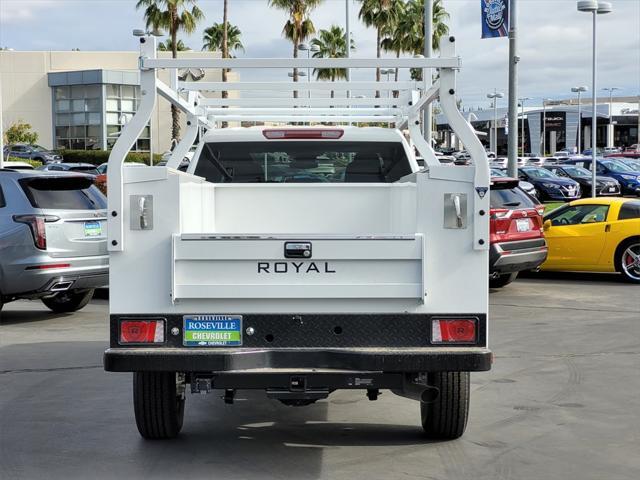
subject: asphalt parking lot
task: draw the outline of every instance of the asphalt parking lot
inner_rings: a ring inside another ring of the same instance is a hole
[[[493,371],[472,375],[472,411],[466,435],[458,441],[431,444],[422,438],[417,403],[385,392],[377,402],[369,402],[364,394],[339,392],[314,405],[302,408],[288,407],[264,398],[264,394],[239,392],[236,405],[225,405],[217,396],[188,396],[183,433],[176,441],[147,442],[138,436],[133,417],[130,374],[105,373],[100,363],[107,340],[107,301],[95,300],[78,315],[52,315],[38,302],[18,302],[6,305],[0,321],[0,479],[77,478],[181,478],[254,479],[261,478],[312,479],[320,478],[383,479],[639,479],[640,471],[640,289],[610,276],[548,274],[524,279],[491,294],[490,344],[496,355]]]

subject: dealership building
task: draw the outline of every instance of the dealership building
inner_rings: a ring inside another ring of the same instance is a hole
[[[522,145],[522,134],[524,133],[524,149],[526,153],[541,155],[545,146],[547,155],[564,148],[580,150],[591,148],[592,104],[588,101],[583,100],[579,108],[574,99],[548,102],[542,107],[524,107],[524,115],[521,110],[518,115],[518,146]],[[640,124],[639,105],[640,97],[613,97],[610,102],[607,97],[598,99],[597,108],[597,147],[626,147],[640,142],[638,135]],[[494,114],[492,107],[487,109],[464,112],[465,117],[477,131],[480,139],[485,146],[490,147],[490,130],[494,125],[494,118],[497,118],[497,154],[502,155],[507,153],[507,144],[508,126],[507,121],[508,109],[499,107]],[[440,144],[449,147],[460,148],[459,143],[443,115],[438,115],[436,119],[437,125],[437,139]],[[581,146],[577,145],[579,127],[581,131]]]
[[[48,148],[89,149],[108,149],[112,147],[126,123],[133,117],[141,98],[138,64],[139,53],[134,51],[108,52],[68,51],[18,51],[2,50],[0,54],[1,100],[3,131],[16,122],[28,122],[39,136],[38,144]],[[154,111],[150,124],[146,127],[133,147],[133,151],[161,153],[169,149],[171,142],[171,122],[170,103],[160,98]],[[186,69],[179,72],[180,78],[186,80],[221,81],[221,70]],[[179,52],[180,58],[218,58],[219,52]],[[158,74],[160,79],[169,84],[169,72],[165,69]],[[158,52],[160,58],[170,57],[170,52]],[[185,115],[180,115],[184,131]]]

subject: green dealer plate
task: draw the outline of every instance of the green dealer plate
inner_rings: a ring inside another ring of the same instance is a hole
[[[185,315],[183,318],[184,323],[183,336],[183,346],[205,347],[218,346],[229,347],[242,345],[242,315],[213,315]]]

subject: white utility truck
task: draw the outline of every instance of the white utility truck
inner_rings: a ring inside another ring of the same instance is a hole
[[[157,59],[154,36],[141,36],[140,71],[142,100],[138,111],[120,135],[109,159],[110,345],[103,360],[107,371],[133,372],[133,398],[137,427],[145,439],[176,437],[182,426],[186,393],[220,392],[225,402],[233,403],[237,389],[259,389],[268,397],[295,406],[311,404],[338,389],[360,390],[374,401],[382,388],[420,402],[421,423],[430,438],[452,439],[464,434],[469,406],[469,371],[489,371],[492,357],[488,345],[489,166],[484,149],[456,107],[455,76],[460,66],[453,37],[443,40],[441,58],[352,59]],[[439,69],[439,79],[432,87],[416,82],[178,82],[177,69],[192,68],[374,68],[379,67]],[[123,169],[125,155],[149,120],[158,94],[186,113],[187,129],[166,167]],[[420,131],[421,110],[435,99],[474,161],[470,167],[441,166]],[[274,127],[214,128],[218,122],[271,122]],[[198,137],[198,146],[187,173],[175,169]],[[236,98],[206,97],[200,91],[219,92],[224,90],[253,93]],[[353,90],[383,91],[379,98],[358,98]],[[158,80],[157,70],[169,69],[169,85]],[[322,98],[305,96],[308,89],[324,90]],[[423,170],[416,163],[413,146],[426,162]],[[328,98],[328,90],[347,92],[339,98]],[[362,126],[358,124],[395,124],[396,128]],[[408,128],[411,145],[399,132]]]

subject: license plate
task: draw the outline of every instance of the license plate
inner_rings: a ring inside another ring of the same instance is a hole
[[[242,345],[242,315],[213,315],[196,315],[184,316],[183,343],[184,346],[202,346],[204,347],[217,346],[229,347]]]
[[[608,190],[610,192],[615,192],[616,188],[615,190],[615,187],[609,187]]]
[[[529,219],[517,219],[516,221],[517,231],[520,232],[525,232],[530,231],[530,224]]]
[[[89,237],[100,236],[102,235],[102,224],[98,221],[89,221],[84,223],[84,233],[85,237]]]

